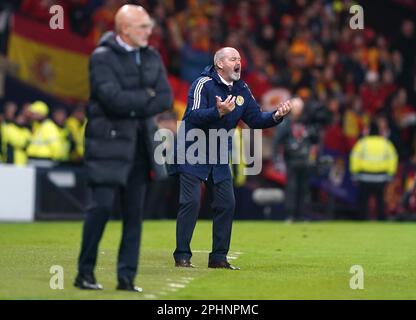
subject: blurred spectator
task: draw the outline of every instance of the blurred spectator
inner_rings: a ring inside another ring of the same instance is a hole
[[[285,208],[288,221],[305,219],[305,205],[309,196],[309,180],[311,173],[311,167],[314,163],[316,159],[313,146],[316,142],[316,137],[313,131],[309,127],[305,125],[304,112],[304,105],[301,99],[297,98],[292,101],[293,108],[290,114],[276,130],[273,149],[277,154],[276,158],[283,156],[286,167],[287,184],[285,190]]]
[[[13,122],[15,118],[18,108],[17,104],[14,102],[9,101],[5,103],[3,108],[4,120],[6,122]]]
[[[412,157],[409,160],[405,165],[404,169],[401,175],[401,179],[403,192],[403,195],[400,202],[400,207],[398,217],[400,219],[408,219],[415,216],[416,212],[416,153],[413,153]]]
[[[212,55],[209,38],[208,20],[203,16],[199,15],[190,19],[190,24],[187,36],[185,39],[180,29],[178,24],[174,19],[170,20],[169,27],[170,32],[175,48],[180,55],[180,77],[191,84],[195,79],[199,77],[204,67],[212,62]]]
[[[92,43],[97,44],[99,40],[104,33],[109,30],[113,30],[114,26],[114,17],[117,11],[126,1],[116,0],[105,0],[102,6],[97,9],[94,13],[92,17],[92,22],[93,24],[90,32],[88,36]]]
[[[6,152],[4,154],[4,162],[7,163],[22,166],[27,164],[27,160],[26,149],[30,141],[31,137],[31,132],[30,128],[28,124],[28,116],[27,109],[23,108],[14,121],[10,121],[4,129],[5,129],[2,136],[5,147]]]
[[[75,145],[74,146],[70,155],[71,162],[76,163],[80,163],[84,155],[84,138],[86,122],[85,107],[81,106],[75,108],[71,115],[67,119],[65,123],[66,128],[68,129]]]
[[[312,42],[311,41],[311,35],[308,30],[304,29],[299,32],[294,39],[290,48],[290,54],[298,60],[300,65],[308,67],[311,66],[314,61],[315,56],[311,46]]]
[[[396,128],[400,130],[400,137],[398,142],[398,148],[401,156],[408,157],[410,154],[410,147],[415,139],[416,117],[416,112],[415,108],[408,103],[407,94],[404,88],[401,88],[393,97],[391,104],[391,115],[392,121]]]
[[[383,108],[385,100],[390,92],[381,87],[378,71],[368,71],[366,75],[366,83],[362,87],[360,93],[363,105],[363,109],[371,115],[375,114],[379,110]]]
[[[71,30],[76,33],[82,36],[88,33],[91,27],[91,20],[88,4],[96,1],[84,0],[69,0],[69,15]]]
[[[249,1],[244,0],[239,2],[236,9],[233,14],[228,21],[230,28],[235,29],[242,29],[246,33],[250,33],[255,31],[255,21],[251,6]]]
[[[379,134],[385,138],[391,141],[396,148],[397,151],[397,146],[400,145],[400,138],[396,131],[392,129],[391,128],[388,119],[384,113],[380,113],[375,116],[375,122],[378,128]]]
[[[66,113],[64,109],[58,107],[52,114],[54,120],[48,119],[49,108],[43,101],[37,101],[32,103],[29,110],[32,121],[32,127],[33,129],[31,141],[27,149],[27,153],[29,160],[29,164],[42,167],[50,167],[61,161],[67,161],[69,156],[69,143],[64,125],[66,117]]]
[[[6,139],[8,129],[14,122],[16,113],[18,109],[18,107],[16,103],[12,102],[9,101],[4,104],[3,109],[3,116],[0,123],[0,131],[1,153],[1,159],[5,162],[7,161],[8,155],[9,150],[8,152],[7,137]]]
[[[153,181],[149,186],[146,197],[145,212],[149,214],[148,218],[159,219],[167,219],[176,218],[175,214],[179,207],[179,180],[177,176],[170,176],[162,181]],[[174,134],[176,140],[177,128],[177,116],[172,112],[166,112],[157,116],[158,127],[169,130]],[[169,145],[170,140],[165,140],[164,142],[167,154],[173,151],[174,145]],[[166,201],[161,201],[162,198]]]
[[[340,107],[340,103],[338,99],[332,96],[327,103],[327,107],[329,114],[330,121],[324,128],[323,142],[323,146],[325,150],[339,155],[343,155],[348,152],[346,138],[344,135],[342,125],[342,117]]]
[[[348,104],[344,113],[343,122],[343,133],[346,139],[347,145],[348,150],[351,150],[353,146],[359,138],[369,127],[370,122],[370,118],[368,113],[363,111],[361,99],[355,96],[351,104]]]
[[[251,89],[252,93],[256,99],[260,99],[271,87],[270,77],[274,72],[273,68],[268,62],[266,53],[261,49],[253,46],[252,50],[252,68],[248,72],[244,78],[248,85]]]
[[[70,131],[68,127],[66,127],[67,119],[67,112],[64,107],[56,107],[52,112],[52,117],[51,117],[57,133],[58,141],[56,148],[53,153],[53,159],[58,162],[63,163],[69,162],[71,153],[75,148],[75,143]]]
[[[402,59],[402,66],[401,70],[402,72],[399,78],[400,83],[406,88],[408,94],[412,94],[414,99],[415,92],[414,87],[415,80],[414,77],[416,70],[415,60],[416,54],[416,35],[414,23],[413,21],[407,19],[402,22],[400,33],[395,40],[393,44],[393,48],[401,53]]]
[[[385,212],[384,193],[387,182],[390,181],[396,172],[398,163],[398,158],[397,153],[392,143],[387,139],[380,135],[378,127],[375,123],[371,123],[370,130],[368,136],[361,138],[354,146],[350,156],[350,170],[353,175],[353,179],[358,182],[359,196],[359,209],[357,218],[366,220],[369,216],[369,199],[374,195],[376,199],[377,213],[379,220],[385,220]]]

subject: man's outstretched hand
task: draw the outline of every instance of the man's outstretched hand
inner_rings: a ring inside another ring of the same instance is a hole
[[[276,119],[280,119],[279,118],[284,116],[290,112],[292,108],[292,102],[291,100],[287,100],[287,101],[280,103],[277,107],[275,114],[274,114]]]
[[[226,99],[225,101],[222,101],[221,97],[217,96],[216,97],[216,105],[219,113],[221,117],[233,111],[235,107],[235,103],[236,97],[232,97],[230,94]]]

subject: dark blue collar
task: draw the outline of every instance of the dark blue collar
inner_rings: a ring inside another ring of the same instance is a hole
[[[207,66],[201,74],[203,76],[208,76],[215,80],[217,83],[226,87],[227,87],[227,85],[221,81],[220,77],[219,77],[218,73],[215,68],[214,65],[209,65],[211,66]],[[244,87],[244,81],[242,81],[241,79],[237,81],[233,81],[233,87],[240,87],[238,88]]]

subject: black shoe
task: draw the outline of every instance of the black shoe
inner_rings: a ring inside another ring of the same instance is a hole
[[[133,292],[137,292],[139,293],[143,292],[143,289],[139,287],[135,286],[132,280],[123,278],[124,279],[119,279],[117,288],[115,289],[120,290],[121,290]]]
[[[94,275],[78,274],[74,283],[74,286],[85,290],[103,290],[103,286],[102,285],[97,283],[95,278]]]
[[[208,268],[220,268],[232,270],[240,270],[240,268],[235,266],[233,266],[226,261],[210,261],[208,264]]]
[[[175,267],[180,267],[191,268],[195,268],[195,267],[191,262],[190,260],[186,259],[179,259],[181,260],[176,260],[175,263]]]

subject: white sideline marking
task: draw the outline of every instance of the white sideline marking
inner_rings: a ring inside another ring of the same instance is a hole
[[[161,291],[157,292],[154,294],[148,294],[144,295],[144,298],[149,299],[158,299],[160,295],[161,296],[167,295],[171,292],[177,292],[178,290],[186,288],[187,285],[191,283],[194,279],[193,277],[185,276],[177,279],[167,278],[166,279],[166,286],[161,289]],[[236,260],[243,252],[238,251],[236,252],[231,252],[227,258],[227,259],[232,260]],[[193,252],[198,253],[210,253],[210,251],[208,250],[193,250]]]
[[[180,279],[178,279],[177,282],[186,283],[184,284],[189,284],[190,282],[190,280]]]
[[[187,286],[183,284],[174,283],[170,283],[168,284],[170,287],[177,288],[184,288]]]

